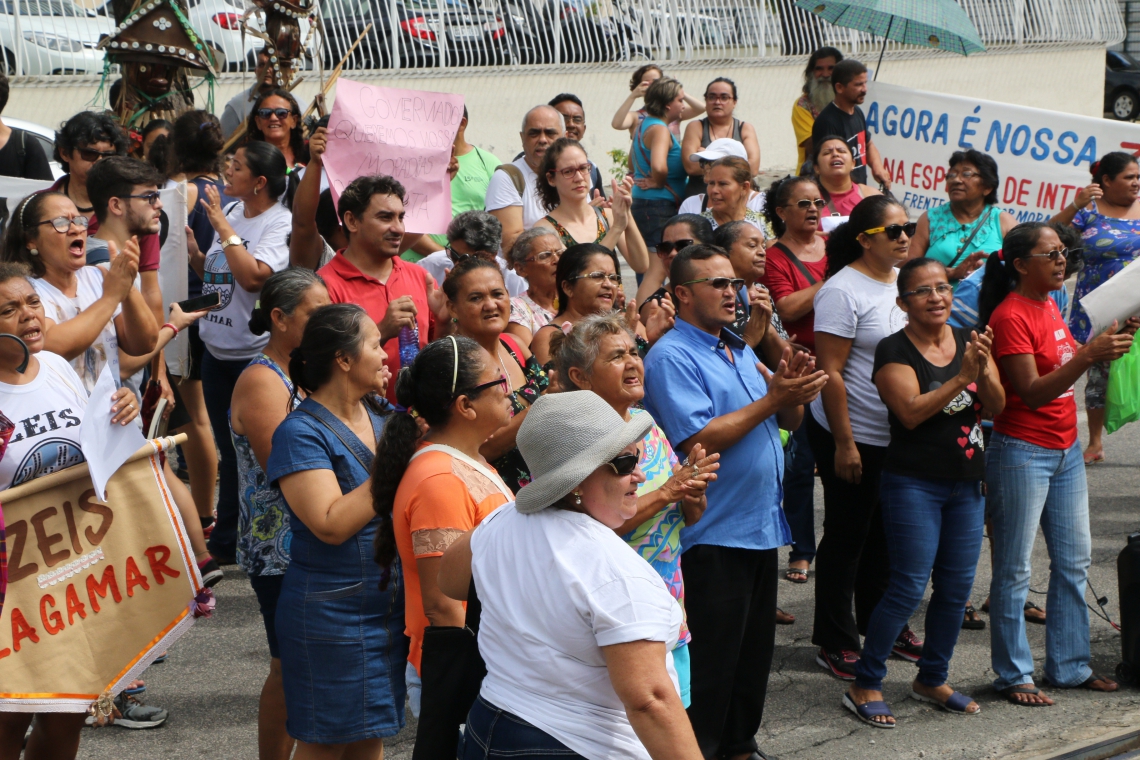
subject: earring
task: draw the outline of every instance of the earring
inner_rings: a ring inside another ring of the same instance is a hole
[[[582,503],[581,498],[581,494],[576,491],[573,494],[574,498],[574,502],[575,506],[581,506]]]
[[[29,251],[30,255],[36,256],[39,255],[38,249],[34,248],[30,248]]]
[[[254,191],[254,195],[257,195],[258,193],[258,189],[259,188],[255,187],[253,193]]]
[[[451,320],[453,323],[458,324],[458,319],[453,317]]]

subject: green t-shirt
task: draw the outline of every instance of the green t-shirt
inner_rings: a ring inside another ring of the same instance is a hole
[[[458,157],[459,169],[451,184],[452,216],[471,210],[483,210],[488,186],[490,181],[501,161],[492,154],[477,147],[467,153]],[[447,245],[445,234],[430,235],[440,245]]]

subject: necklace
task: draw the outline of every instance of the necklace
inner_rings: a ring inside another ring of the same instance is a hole
[[[502,345],[497,346],[496,357],[503,371],[505,377],[510,384],[510,375],[508,371],[506,366],[503,361],[501,355]]]

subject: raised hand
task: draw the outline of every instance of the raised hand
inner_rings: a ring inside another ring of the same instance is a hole
[[[670,298],[666,297],[659,299],[650,299],[643,307],[646,312],[644,323],[646,334],[646,338],[649,343],[654,343],[675,325],[675,308]]]
[[[104,276],[103,293],[112,297],[119,303],[125,301],[130,294],[138,269],[139,250],[136,238],[132,237],[125,245],[122,252],[118,252],[116,244],[108,240],[110,264]]]
[[[1073,203],[1075,208],[1080,209],[1085,207],[1095,200],[1103,197],[1103,190],[1099,184],[1093,183],[1079,190],[1074,198]]]
[[[814,360],[802,353],[792,356],[790,347],[785,347],[783,354],[775,373],[770,372],[762,363],[757,363],[757,367],[768,385],[767,394],[772,397],[778,408],[783,409],[809,403],[817,396],[827,381],[827,376],[822,370],[814,371]]]
[[[1083,347],[1082,351],[1095,363],[1115,360],[1126,354],[1130,350],[1133,338],[1131,334],[1119,331],[1119,324],[1115,319],[1111,326]]]
[[[320,166],[323,161],[323,155],[328,146],[327,127],[318,127],[309,138],[310,163]]]

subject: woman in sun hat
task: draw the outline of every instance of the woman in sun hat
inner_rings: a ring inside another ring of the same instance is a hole
[[[637,486],[646,479],[638,466],[640,444],[653,422],[648,415],[636,415],[628,422],[601,397],[587,390],[545,395],[531,406],[516,439],[533,479],[519,491],[515,502],[502,506],[445,553],[438,584],[449,597],[466,597],[471,579],[483,607],[477,641],[488,672],[468,717],[460,759],[510,754],[517,758],[547,757],[626,758],[698,757],[700,753],[680,699],[671,653],[680,629],[683,614],[657,572],[613,532],[637,511]]]

